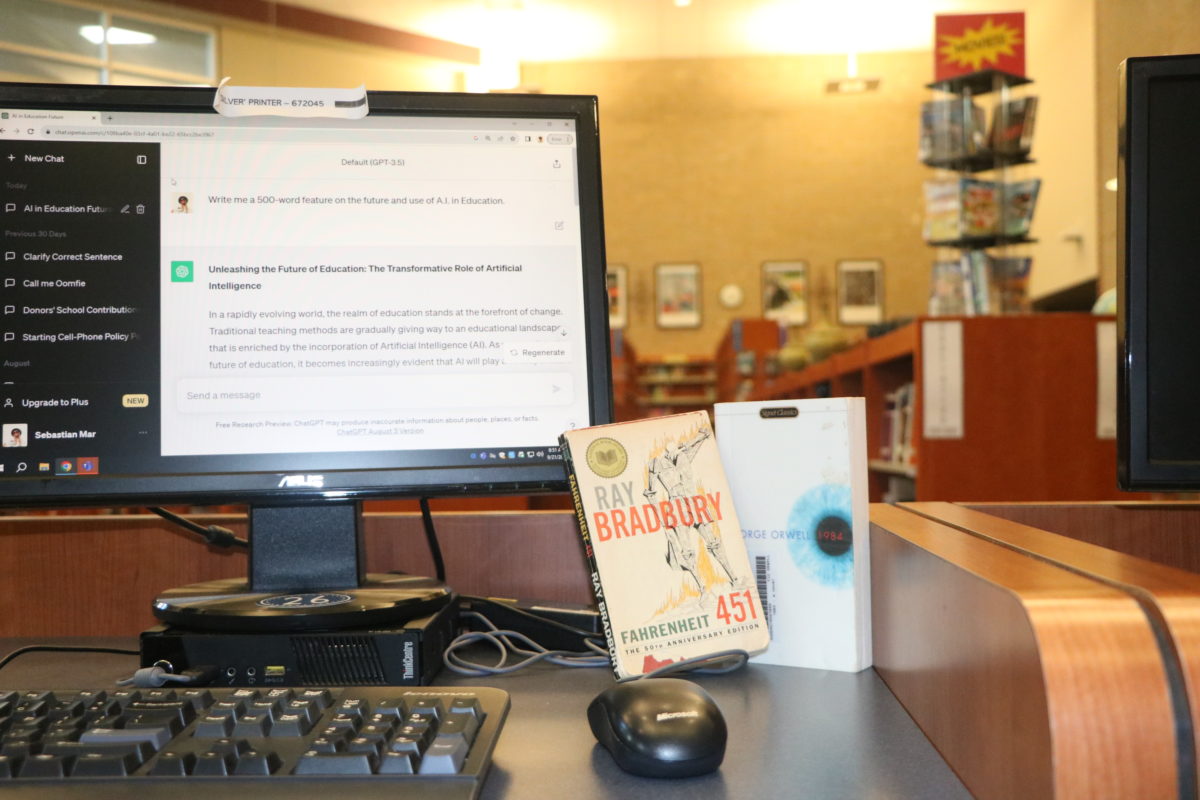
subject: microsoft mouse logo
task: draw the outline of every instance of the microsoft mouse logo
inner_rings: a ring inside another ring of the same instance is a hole
[[[699,710],[691,710],[689,711],[667,712],[661,712],[656,715],[656,721],[664,721],[685,718],[693,718],[701,716]]]

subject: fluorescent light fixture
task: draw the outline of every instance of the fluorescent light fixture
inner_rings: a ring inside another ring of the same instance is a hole
[[[107,39],[107,44],[118,45],[142,45],[155,43],[158,39],[154,34],[118,27],[110,27],[106,29],[99,25],[87,25],[80,28],[80,35],[92,44],[99,45]]]

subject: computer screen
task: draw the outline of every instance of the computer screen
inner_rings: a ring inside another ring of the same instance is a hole
[[[371,92],[361,119],[218,114],[212,89],[0,84],[0,259],[0,336],[3,340],[0,506],[248,503],[258,509],[358,502],[373,497],[536,492],[566,486],[557,436],[567,429],[612,421],[596,98],[592,97]]]
[[[1118,326],[1121,375],[1119,395],[1118,455],[1120,486],[1132,490],[1200,490],[1200,299],[1200,146],[1200,56],[1127,58],[1122,71],[1118,233]]]

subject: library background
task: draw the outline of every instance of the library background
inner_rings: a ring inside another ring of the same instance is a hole
[[[1132,1],[1048,0],[995,10],[979,2],[871,4],[871,22],[832,8],[815,17],[800,4],[694,0],[552,3],[516,2],[404,3],[405,11],[366,3],[246,3],[240,7],[194,0],[95,3],[53,0],[1,0],[0,79],[125,84],[213,84],[226,75],[243,84],[447,91],[522,91],[599,95],[616,412],[619,420],[683,411],[730,400],[859,395],[867,397],[872,500],[1130,500],[1115,485],[1115,331],[1110,292],[1115,283],[1117,66],[1124,57],[1200,50],[1200,21],[1177,1],[1152,16]],[[565,507],[564,498],[491,498],[480,507]],[[1056,464],[1069,451],[1069,469]]]
[[[721,775],[706,784],[656,782],[662,798],[773,793],[818,778],[813,796],[975,797],[1200,797],[1200,545],[1200,511],[1188,496],[1117,490],[1117,287],[1119,64],[1129,57],[1200,53],[1200,18],[1193,0],[856,0],[404,0],[0,0],[0,81],[161,86],[272,86],[597,95],[599,111],[614,408],[619,421],[707,408],[724,401],[865,397],[870,510],[869,543],[873,668],[850,674],[764,665],[707,681],[739,732]],[[147,601],[164,589],[246,574],[245,554],[203,548],[139,508],[0,510],[0,563],[20,565],[0,587],[0,635],[12,644],[80,637],[130,639],[156,622]],[[462,594],[587,606],[595,601],[568,495],[433,498],[450,583]],[[545,670],[504,683],[516,698],[484,797],[607,796],[627,778],[593,752],[595,743],[578,712],[611,679]],[[417,500],[369,500],[359,523],[370,570],[437,573]],[[35,660],[19,680],[96,681],[95,660]],[[244,506],[189,508],[196,519],[247,532]],[[799,739],[786,760],[764,756]]]

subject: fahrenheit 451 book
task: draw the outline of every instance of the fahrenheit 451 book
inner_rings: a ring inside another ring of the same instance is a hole
[[[670,663],[729,650],[744,650],[754,655],[767,647],[769,636],[739,524],[709,418],[705,410],[569,431],[560,438],[594,592],[617,678],[640,675]]]

